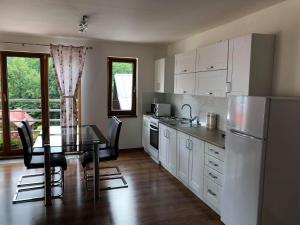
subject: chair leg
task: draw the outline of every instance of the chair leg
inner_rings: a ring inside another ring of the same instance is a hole
[[[100,181],[109,180],[114,180],[118,179],[122,180],[123,184],[124,185],[113,187],[100,188],[100,190],[109,190],[123,188],[127,188],[128,186],[128,185],[124,177],[123,177],[121,172],[118,166],[111,166],[109,167],[100,167],[100,169],[116,169],[117,172],[113,173],[105,174],[100,175],[99,177]],[[88,183],[89,181],[93,181],[93,176],[89,176],[87,172],[87,168],[85,166],[84,169],[84,177],[86,189],[89,190],[88,187]]]
[[[38,186],[23,188],[17,188],[14,196],[13,199],[12,203],[14,204],[19,203],[31,202],[36,201],[42,201],[44,200],[44,196],[40,197],[27,198],[23,199],[18,199],[18,197],[19,193],[28,191],[32,191],[40,189],[44,189],[46,187],[43,185],[39,186]],[[53,184],[52,187],[57,187],[60,185],[58,184]],[[52,196],[52,198],[57,198],[60,196]]]
[[[44,173],[38,173],[36,174],[32,174],[24,175],[20,176],[17,186],[18,187],[35,186],[39,185],[43,185],[44,184],[44,180],[43,182],[35,182],[22,184],[23,179],[35,177],[39,177],[39,176],[43,177],[44,175]],[[55,167],[52,173],[52,175],[59,174],[60,174],[60,170],[56,171],[55,172]],[[54,181],[51,183],[56,183],[59,181]]]
[[[107,167],[100,167],[100,169],[116,169],[117,172],[116,173],[104,174],[100,175],[100,177],[110,176],[121,175],[121,174],[120,170],[118,166],[111,166]]]
[[[45,188],[44,183],[45,182],[35,182],[37,183],[22,184],[20,185],[24,186],[28,186],[30,187],[18,188],[17,188],[12,202],[13,204],[20,203],[30,202],[37,201],[42,201],[44,200],[44,196],[40,197],[27,198],[23,199],[18,199],[18,197],[19,193],[28,191],[32,191]],[[61,167],[59,171],[55,171],[55,167],[53,170],[52,168],[52,175],[59,174],[60,174],[60,179],[51,182],[51,186],[54,187],[61,187],[62,192],[58,195],[52,196],[53,199],[61,198],[62,199],[63,198],[64,190],[64,171]],[[22,182],[22,178],[27,177],[33,177],[45,175],[42,173],[40,174],[33,174],[21,176],[19,180],[19,183]],[[42,185],[37,185],[39,183]]]
[[[123,184],[124,185],[113,187],[100,188],[100,190],[108,190],[117,189],[124,188],[128,188],[128,185],[124,177],[123,176],[120,176],[116,177],[104,177],[99,179],[102,180],[114,180],[118,179],[122,180]]]

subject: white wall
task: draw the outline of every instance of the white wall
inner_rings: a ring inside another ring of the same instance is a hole
[[[142,146],[141,140],[142,126],[142,93],[152,91],[153,87],[154,60],[166,54],[166,47],[161,45],[134,44],[130,43],[112,42],[65,38],[52,38],[37,36],[21,35],[17,35],[0,33],[0,41],[23,42],[48,44],[50,43],[70,45],[81,45],[92,46],[93,50],[88,50],[82,82],[82,122],[86,124],[96,124],[106,134],[108,129],[107,104],[107,70],[106,57],[111,56],[136,57],[138,60],[137,93],[137,118],[122,118],[123,126],[120,139],[120,148],[136,148]],[[49,47],[12,45],[10,44],[0,44],[0,50],[20,51],[49,53]]]
[[[121,148],[130,148],[141,147],[142,133],[142,93],[152,91],[153,87],[154,61],[157,58],[165,54],[165,48],[160,46],[134,44],[109,42],[104,42],[93,45],[95,48],[88,56],[86,66],[86,75],[83,79],[82,97],[83,101],[82,109],[83,113],[84,123],[96,123],[102,129],[107,131],[107,67],[106,62],[107,56],[121,56],[134,57],[138,58],[138,89],[137,110],[138,118],[122,118],[123,126],[121,134],[120,145]]]
[[[275,60],[273,82],[273,94],[283,96],[295,96],[300,97],[300,21],[299,17],[300,9],[300,0],[288,0],[265,9],[261,10],[242,18],[215,28],[195,35],[191,37],[172,44],[168,46],[168,54],[172,55],[179,52],[183,52],[201,46],[216,42],[220,40],[228,39],[249,33],[261,33],[276,34],[275,55]]]

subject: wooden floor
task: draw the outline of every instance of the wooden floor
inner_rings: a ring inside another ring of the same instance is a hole
[[[17,181],[20,175],[30,172],[34,172],[34,170],[27,171],[22,163],[12,163],[0,164],[0,225],[40,225],[47,224],[51,225],[60,224],[76,225],[83,224],[91,225],[95,224],[100,225],[222,225],[217,214],[216,214],[175,178],[166,171],[153,162],[143,151],[123,151],[118,160],[106,165],[119,165],[120,168],[128,183],[129,187],[125,189],[118,189],[100,192],[101,196],[99,201],[93,203],[92,193],[87,192],[82,181],[82,171],[79,159],[68,159],[68,169],[66,173],[65,186],[65,195],[64,202],[58,199],[53,201],[52,207],[44,207],[43,202],[23,203],[14,205],[11,203],[16,187]]]

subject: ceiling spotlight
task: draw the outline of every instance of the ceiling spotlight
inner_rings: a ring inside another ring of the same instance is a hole
[[[86,31],[88,27],[88,16],[84,15],[81,20],[79,26],[79,32],[83,32],[82,33]]]

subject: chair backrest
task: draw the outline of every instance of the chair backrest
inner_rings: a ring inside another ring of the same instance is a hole
[[[23,147],[24,163],[26,167],[29,167],[32,157],[32,148],[30,144],[30,139],[28,133],[24,124],[19,125],[17,128],[21,141]]]
[[[117,117],[113,116],[111,120],[111,122],[109,130],[109,136],[108,136],[110,148],[111,154],[113,157],[117,158],[119,154],[119,139],[122,123]]]
[[[33,142],[33,136],[31,127],[27,119],[24,119],[20,122],[22,122],[22,125],[23,123],[25,127],[29,136],[30,142],[30,146],[32,147],[34,143]]]

